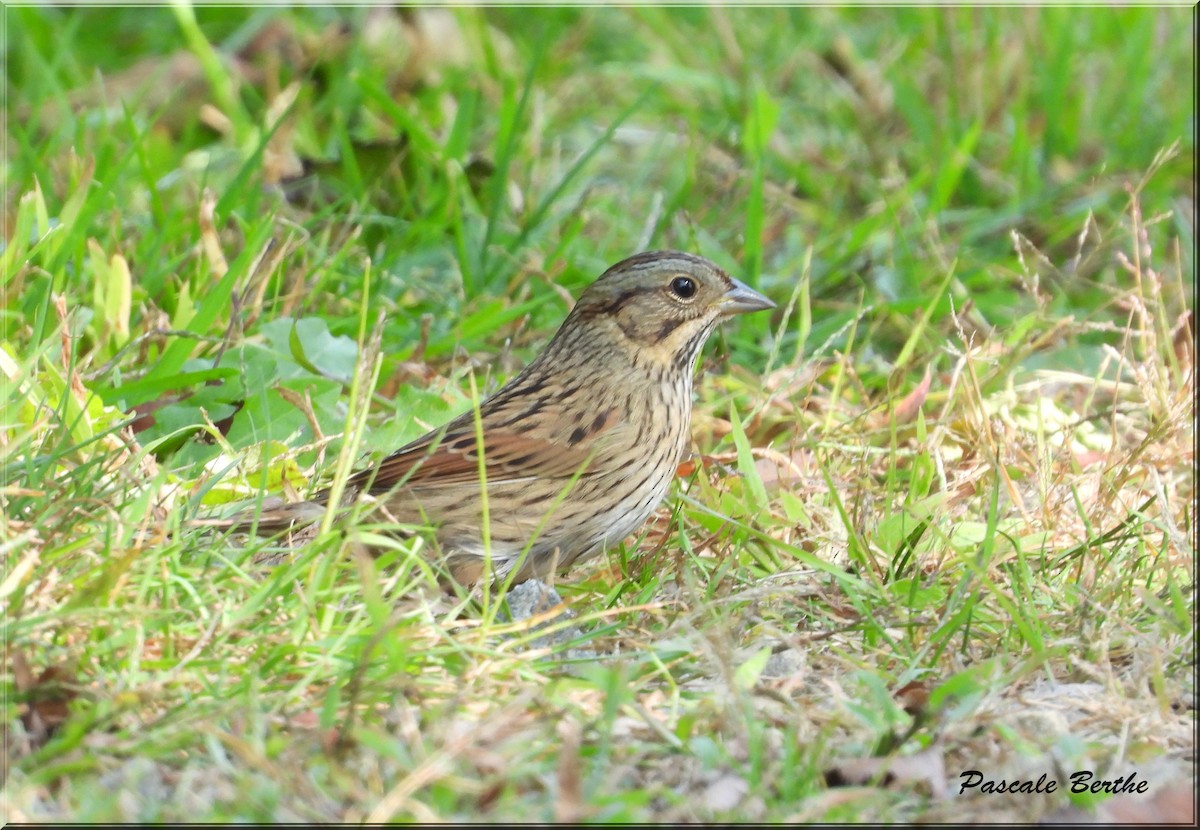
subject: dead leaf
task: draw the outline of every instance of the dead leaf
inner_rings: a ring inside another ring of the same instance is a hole
[[[1107,454],[1101,451],[1091,450],[1085,451],[1077,451],[1074,453],[1076,462],[1079,466],[1081,470],[1097,465],[1104,464],[1107,459]]]
[[[294,147],[294,121],[287,117],[301,89],[301,83],[294,81],[272,99],[265,117],[264,131],[271,134],[263,153],[263,182],[268,185],[276,185],[299,176],[303,174],[303,164]]]
[[[288,725],[294,728],[307,730],[318,728],[320,724],[320,713],[315,710],[304,710],[289,718]]]
[[[1041,819],[1040,824],[1071,824],[1160,825],[1175,824],[1195,826],[1195,791],[1193,782],[1180,780],[1154,789],[1143,795],[1119,794],[1100,804],[1093,811],[1081,806],[1065,805],[1052,811]]]
[[[925,711],[930,697],[930,688],[928,683],[921,681],[913,681],[906,684],[894,692],[893,696],[901,705],[906,713],[913,716]]]
[[[931,372],[927,365],[922,381],[895,407],[893,414],[893,421],[898,424],[903,424],[914,420],[928,394],[931,383]]]
[[[784,453],[769,447],[751,447],[751,455],[755,460],[755,468],[763,484],[769,488],[783,486],[804,479],[813,465],[813,455],[803,448],[794,448]],[[739,460],[736,452],[721,453],[695,456],[679,464],[675,473],[681,477],[690,476],[698,467],[711,468],[720,465],[735,466]]]
[[[352,736],[344,735],[336,726],[325,730],[321,735],[321,745],[324,752],[329,755],[338,755],[348,751],[357,745],[357,741]]]
[[[156,423],[156,418],[153,413],[158,409],[184,400],[193,395],[192,390],[181,394],[167,393],[155,399],[135,405],[132,410],[137,416],[127,425],[133,433],[138,433],[148,429]]]
[[[218,282],[227,273],[228,269],[214,221],[217,198],[211,188],[205,187],[202,194],[198,214],[198,221],[203,249],[209,264],[214,283]]]
[[[1171,824],[1196,825],[1196,811],[1194,782],[1188,781],[1175,781],[1143,796],[1125,794],[1117,795],[1100,805],[1096,817],[1097,822],[1120,824]]]
[[[503,778],[499,778],[486,785],[481,793],[477,796],[476,803],[476,810],[481,813],[485,813],[491,811],[506,787],[508,782]]]
[[[24,653],[15,648],[12,652],[11,665],[15,685],[19,698],[24,698],[24,712],[19,716],[34,749],[44,745],[69,715],[69,704],[79,696],[78,683],[73,673],[62,666],[51,666],[44,669],[35,679]]]
[[[555,800],[555,822],[564,824],[575,823],[584,818],[584,807],[580,756],[581,734],[579,724],[569,719],[560,721],[557,731],[561,741],[559,749],[559,759],[556,773],[557,787],[557,796]]]
[[[812,454],[805,449],[795,448],[785,454],[769,448],[752,448],[752,454],[755,458],[755,467],[764,486],[768,488],[785,486],[804,479],[813,465]]]

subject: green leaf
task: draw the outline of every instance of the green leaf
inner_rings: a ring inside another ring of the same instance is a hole
[[[975,121],[959,141],[950,159],[944,160],[936,179],[930,207],[931,214],[935,215],[941,212],[948,206],[962,179],[963,174],[972,157],[975,146],[981,134],[983,125],[981,121]]]
[[[755,464],[750,445],[735,407],[731,403],[730,408],[730,420],[732,427],[732,435],[738,455],[738,469],[750,492],[753,497],[755,510],[761,510],[769,506],[770,500]]]
[[[31,242],[31,237],[36,227],[39,234],[45,234],[45,229],[37,227],[35,216],[39,212],[38,203],[42,196],[35,180],[35,190],[23,194],[18,201],[14,225],[10,236],[5,241],[4,248],[0,255],[0,284],[7,286],[21,269],[25,263]]]
[[[314,375],[327,377],[347,384],[353,374],[358,355],[358,349],[354,340],[346,335],[335,336],[330,333],[327,321],[322,318],[311,317],[294,320],[280,318],[264,325],[262,331],[267,341],[279,354],[289,356],[298,365]]]
[[[185,371],[174,374],[164,374],[156,371],[149,373],[142,379],[116,387],[102,387],[96,390],[106,404],[119,405],[127,411],[131,410],[138,404],[152,399],[165,392],[189,389],[212,380],[222,380],[236,377],[238,373],[232,368],[212,368],[195,371]]]

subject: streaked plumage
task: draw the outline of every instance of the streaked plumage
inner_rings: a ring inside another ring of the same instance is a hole
[[[668,492],[671,478],[688,445],[693,367],[706,339],[722,318],[775,305],[703,258],[672,250],[642,253],[614,265],[586,289],[550,343],[518,376],[480,404],[493,574],[500,579],[517,566],[516,582],[562,569],[616,544],[641,526]],[[453,577],[464,584],[476,581],[484,571],[481,495],[475,413],[472,409],[350,478],[347,493],[366,492],[385,500],[392,515],[405,522],[431,524]],[[297,513],[287,509],[260,518],[259,528],[277,529]],[[313,500],[321,504],[329,494],[320,492]]]

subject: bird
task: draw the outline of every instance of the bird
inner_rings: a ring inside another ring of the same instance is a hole
[[[447,572],[458,584],[473,585],[486,577],[515,584],[534,578],[547,579],[613,547],[640,528],[667,495],[675,471],[689,449],[694,366],[708,337],[720,322],[732,316],[774,308],[776,304],[703,257],[672,249],[638,253],[613,265],[585,289],[551,340],[521,372],[471,409],[347,478],[344,492],[349,502],[365,494],[380,500],[399,523],[430,526]],[[272,533],[318,517],[331,497],[328,488],[303,503],[285,505],[221,524],[226,527]]]

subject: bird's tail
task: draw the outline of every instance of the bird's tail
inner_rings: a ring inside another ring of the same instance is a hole
[[[276,496],[264,499],[261,505],[224,518],[201,518],[192,520],[191,525],[241,532],[252,532],[258,535],[272,535],[283,531],[308,525],[320,519],[327,509],[328,497],[326,493],[318,493],[311,500],[289,503]]]

